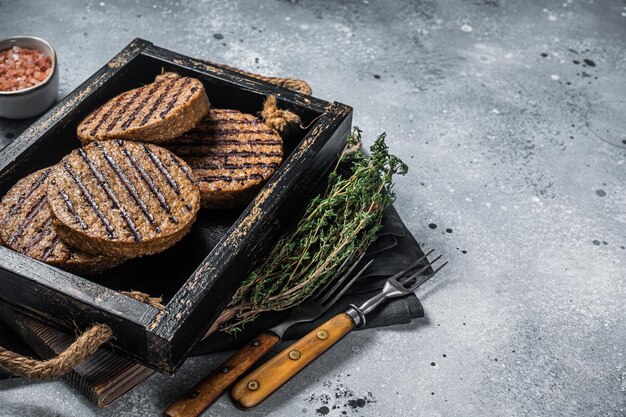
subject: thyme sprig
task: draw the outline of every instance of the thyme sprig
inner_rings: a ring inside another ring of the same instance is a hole
[[[243,325],[256,319],[261,312],[285,310],[305,300],[331,277],[351,254],[361,255],[375,239],[380,228],[383,210],[394,202],[395,197],[393,191],[393,177],[397,174],[404,175],[409,168],[397,157],[389,153],[384,133],[377,138],[370,149],[370,156],[366,156],[360,149],[353,154],[349,150],[361,143],[361,130],[354,128],[334,170],[330,174],[327,187],[324,193],[312,199],[308,205],[304,215],[293,231],[282,237],[263,263],[252,272],[235,294],[229,307],[231,319],[221,329],[228,332],[238,332]],[[351,162],[350,174],[346,177],[339,172],[339,165]]]

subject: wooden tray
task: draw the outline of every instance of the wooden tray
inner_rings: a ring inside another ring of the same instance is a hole
[[[155,46],[137,38],[107,64],[0,152],[0,195],[4,195],[19,179],[34,171],[57,162],[66,154],[80,145],[75,134],[76,126],[91,110],[121,92],[150,82],[164,70],[194,76],[203,82],[212,105],[217,108],[232,108],[256,115],[261,109],[263,101],[268,95],[276,95],[280,107],[294,112],[312,126],[284,138],[286,160],[249,206],[241,210],[202,210],[191,233],[171,249],[163,253],[134,260],[94,278],[78,276],[37,261],[4,247],[0,247],[0,298],[21,311],[72,331],[98,323],[110,324],[115,337],[112,343],[116,350],[151,368],[168,373],[174,373],[200,338],[223,309],[242,280],[268,251],[284,231],[287,224],[305,205],[310,192],[329,170],[342,148],[351,125],[352,109],[344,104],[326,102],[244,76]],[[131,289],[163,296],[166,308],[161,310],[123,295],[117,291]]]

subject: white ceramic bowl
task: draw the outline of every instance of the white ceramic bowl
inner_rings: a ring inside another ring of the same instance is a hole
[[[52,62],[52,70],[47,78],[39,84],[32,87],[21,90],[8,92],[4,91],[0,91],[0,117],[15,119],[21,119],[33,117],[42,113],[50,107],[56,99],[58,92],[59,79],[56,53],[53,47],[46,41],[37,37],[23,36],[16,36],[6,39],[0,40],[0,51],[16,46],[38,50],[45,55],[50,57]]]

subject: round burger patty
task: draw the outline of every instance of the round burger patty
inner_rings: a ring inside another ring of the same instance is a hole
[[[236,110],[211,109],[208,116],[193,129],[165,146],[186,161],[192,169],[202,197],[202,206],[208,208],[231,208],[247,204],[256,194],[262,186],[276,171],[283,159],[283,141],[279,134],[253,115],[242,113]]]
[[[4,245],[33,258],[76,273],[93,274],[98,273],[122,263],[125,258],[89,254],[65,244],[56,233],[52,224],[53,220],[46,196],[46,181],[52,168],[46,168],[29,175],[18,182],[3,198],[0,204],[0,237]]]
[[[54,167],[48,179],[48,198],[52,211],[56,231],[64,241],[87,252],[131,258],[161,252],[176,243],[190,230],[200,206],[200,197],[198,189],[194,184],[190,168],[184,161],[165,149],[154,145],[120,140],[97,142],[73,151]]]
[[[198,79],[187,77],[163,77],[150,84],[123,93],[115,97],[94,111],[81,122],[77,129],[77,134],[83,145],[94,141],[116,139],[127,139],[155,143],[161,143],[177,137],[191,129],[207,114],[210,104],[202,83]]]

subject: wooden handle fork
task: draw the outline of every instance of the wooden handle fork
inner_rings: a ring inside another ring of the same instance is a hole
[[[164,417],[197,417],[214,402],[242,375],[249,369],[274,346],[281,340],[278,336],[270,332],[263,332],[223,363],[185,395],[170,405],[164,412]]]
[[[260,403],[333,345],[351,331],[356,326],[353,320],[347,313],[341,313],[326,322],[265,363],[235,384],[231,391],[231,396],[237,405],[244,408],[250,408]]]

